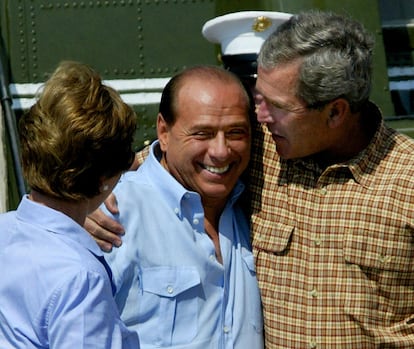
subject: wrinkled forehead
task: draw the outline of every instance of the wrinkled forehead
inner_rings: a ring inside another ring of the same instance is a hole
[[[246,89],[240,81],[236,78],[232,78],[216,76],[211,76],[203,77],[197,76],[183,84],[182,85],[179,92],[179,99],[188,99],[188,97],[195,99],[201,99],[207,96],[220,100],[223,98],[234,100],[238,103],[243,103],[244,107],[249,108],[249,95]]]

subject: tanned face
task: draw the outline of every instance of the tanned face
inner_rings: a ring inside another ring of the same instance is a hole
[[[166,165],[171,174],[186,188],[199,193],[204,201],[225,202],[241,174],[246,168],[249,160],[250,150],[250,126],[247,101],[242,87],[234,82],[221,81],[216,78],[211,80],[201,79],[192,77],[185,82],[178,93],[178,108],[175,122],[172,126],[166,125],[160,115],[158,119],[158,137],[163,151],[165,155]]]

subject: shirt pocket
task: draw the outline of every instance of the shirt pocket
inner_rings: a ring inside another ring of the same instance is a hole
[[[259,288],[257,283],[255,267],[253,254],[249,251],[247,249],[243,249],[242,256],[243,261],[250,273],[250,277],[255,280],[252,283],[252,280],[247,280],[246,284],[247,284],[249,288],[247,291],[249,300],[247,305],[248,309],[248,318],[254,329],[257,333],[261,333],[263,330],[263,320],[261,300]]]
[[[404,320],[412,322],[414,318],[414,232],[412,227],[408,224],[404,227],[397,228],[390,225],[385,233],[372,230],[350,230],[346,232],[343,251],[348,277],[345,285],[346,289],[345,311],[364,326],[372,324],[381,324],[386,325]]]
[[[280,223],[272,222],[268,222],[265,220],[260,218],[256,218],[255,223],[256,230],[253,236],[253,246],[256,251],[262,251],[266,253],[277,254],[281,254],[288,248],[290,241],[292,235],[294,230],[294,226]]]
[[[258,281],[260,289],[263,308],[268,309],[274,309],[279,306],[283,306],[284,302],[288,300],[290,296],[285,290],[287,277],[292,269],[290,258],[287,258],[289,252],[291,241],[296,227],[291,225],[275,222],[271,222],[256,216],[254,223],[254,231],[252,243]]]
[[[199,273],[196,267],[184,266],[164,266],[162,267],[150,267],[141,269],[140,280],[140,287],[142,291],[142,296],[139,302],[139,321],[142,325],[139,331],[141,344],[149,344],[159,346],[167,346],[187,344],[192,341],[197,334],[198,328],[199,299],[201,292],[201,282]]]

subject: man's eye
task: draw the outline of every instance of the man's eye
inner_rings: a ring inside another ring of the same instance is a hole
[[[229,137],[235,138],[245,136],[247,133],[247,131],[243,129],[235,129],[233,130],[232,130],[227,133]]]
[[[234,129],[236,130],[232,130],[228,133],[233,134],[245,134],[246,132],[245,130],[241,129]]]
[[[193,136],[200,138],[205,138],[210,136],[211,134],[211,132],[205,131],[198,131],[193,133]]]
[[[275,102],[269,102],[272,107],[279,110],[288,110],[284,107],[283,107]]]

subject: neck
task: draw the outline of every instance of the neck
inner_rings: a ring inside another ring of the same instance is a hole
[[[220,217],[221,214],[224,208],[224,205],[220,203],[210,204],[206,203],[203,199],[202,205],[203,203],[204,214],[206,219],[208,219],[215,228],[218,228],[218,224]]]
[[[88,212],[88,201],[70,201],[52,197],[41,193],[33,189],[29,195],[29,199],[33,201],[56,210],[61,212],[68,216],[78,223],[79,225],[83,226]]]
[[[222,213],[223,207],[214,206],[207,205],[203,203],[205,214],[205,220],[204,225],[205,231],[210,238],[213,242],[215,248],[217,261],[222,264],[223,260],[220,246],[219,231],[218,227],[221,213]]]

